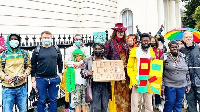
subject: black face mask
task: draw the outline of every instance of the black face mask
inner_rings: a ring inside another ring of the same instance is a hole
[[[151,47],[156,47],[156,43],[151,43]]]
[[[142,45],[141,46],[143,50],[149,50],[147,49],[151,46],[150,45],[149,43],[148,46]]]
[[[94,50],[94,55],[98,57],[102,56],[103,53],[102,50],[96,50],[95,52]]]

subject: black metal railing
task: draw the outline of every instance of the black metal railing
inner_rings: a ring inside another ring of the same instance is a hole
[[[40,38],[40,34],[20,34],[20,37],[22,37],[22,42],[21,49],[28,50],[26,51],[32,52],[38,45],[42,45],[41,39]],[[73,41],[74,35],[68,35],[68,36],[64,34],[64,35],[59,34],[57,35],[53,35],[52,38],[52,45],[57,45],[60,49],[62,53],[62,49],[64,53],[63,55],[65,61],[66,49],[69,47],[73,45]],[[81,35],[83,42],[85,46],[89,46],[90,48],[90,55],[91,53],[91,47],[93,43],[93,39],[94,39],[93,35]],[[28,100],[27,103],[27,108],[29,112],[32,112],[33,110],[33,108],[32,103],[36,101],[36,98],[34,98],[33,101]],[[64,100],[64,92],[60,89],[59,91],[58,100]],[[27,93],[31,87],[29,87],[28,76],[27,78]],[[9,34],[5,34],[1,33],[0,36],[3,36],[5,37]],[[106,29],[106,38],[108,41],[108,32]],[[14,107],[16,112],[18,111],[16,105]],[[3,111],[3,107],[1,104],[0,109],[1,107]],[[58,106],[60,106],[63,104],[59,104],[58,102]],[[27,97],[28,95],[28,99],[29,97],[29,93],[28,93]]]

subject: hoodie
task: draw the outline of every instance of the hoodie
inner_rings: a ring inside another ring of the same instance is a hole
[[[7,75],[11,77],[15,77],[16,75],[21,74],[19,75],[25,74],[29,75],[31,70],[31,65],[30,56],[28,52],[26,52],[27,54],[27,60],[26,69],[23,68],[25,68],[24,65],[24,60],[23,55],[20,48],[21,44],[21,38],[18,34],[14,34],[12,33],[7,36],[6,44],[7,48],[6,53],[6,59],[5,63],[6,62],[4,70],[4,71],[3,73],[2,62],[2,53],[0,56],[0,78],[3,79],[4,79],[5,75]],[[9,40],[12,35],[14,35],[20,38],[19,42],[19,46],[15,49],[11,48],[10,43],[9,45]],[[12,86],[5,81],[2,82],[3,86],[8,87],[14,87]],[[14,86],[15,87],[19,86],[25,83],[25,80],[22,81]]]

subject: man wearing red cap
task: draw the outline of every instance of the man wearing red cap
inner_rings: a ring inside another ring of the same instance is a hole
[[[123,26],[123,23],[117,23],[114,28],[111,28],[114,30],[112,34],[111,39],[106,42],[105,45],[106,50],[105,51],[105,57],[110,60],[123,60],[124,66],[126,68],[128,58],[129,50],[127,45],[126,44],[126,38],[125,31],[128,29]],[[126,72],[126,80],[122,81],[119,81],[111,82],[112,88],[113,91],[114,89],[114,93],[112,90],[112,101],[111,103],[112,107],[110,106],[110,112],[130,112],[131,110],[130,106],[131,102],[130,94],[129,83],[130,82]]]

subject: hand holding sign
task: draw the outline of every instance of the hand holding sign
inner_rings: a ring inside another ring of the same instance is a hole
[[[91,70],[89,70],[88,75],[93,75],[93,71]]]

